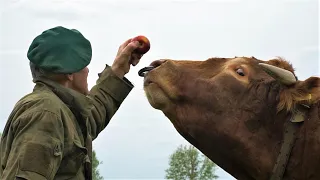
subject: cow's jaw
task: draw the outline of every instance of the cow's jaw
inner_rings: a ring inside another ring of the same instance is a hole
[[[166,88],[161,81],[157,80],[157,78],[152,78],[152,76],[148,76],[148,74],[144,79],[144,90],[147,97],[148,101],[152,107],[159,110],[164,111],[171,106],[172,103],[170,97],[168,90]]]

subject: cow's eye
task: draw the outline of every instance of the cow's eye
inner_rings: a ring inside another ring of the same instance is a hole
[[[245,76],[244,72],[242,68],[239,68],[235,71],[241,76]]]

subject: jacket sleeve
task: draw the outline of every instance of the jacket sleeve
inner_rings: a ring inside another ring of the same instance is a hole
[[[98,135],[107,125],[120,106],[124,100],[128,95],[134,86],[128,79],[124,78],[122,79],[115,75],[110,66],[106,65],[106,67],[101,74],[99,72],[99,78],[97,81],[95,86],[91,89],[88,97],[92,100],[93,104],[90,115],[89,120],[89,126],[90,134],[94,140]]]
[[[6,150],[6,154],[8,154],[6,166],[0,178],[1,179],[18,179],[35,180],[33,179],[42,180],[52,180],[54,177],[59,167],[62,157],[64,137],[63,123],[55,114],[44,110],[33,112],[28,111],[19,116],[11,122],[7,136],[7,138],[12,144],[7,144]]]

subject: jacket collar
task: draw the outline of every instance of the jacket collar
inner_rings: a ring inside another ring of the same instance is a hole
[[[46,78],[40,77],[42,78],[38,78],[34,81],[36,84],[33,91],[50,90],[62,100],[70,109],[74,114],[79,114],[84,117],[87,117],[92,107],[92,103],[90,99],[86,96],[76,91],[69,88],[67,88],[61,85],[60,84]]]

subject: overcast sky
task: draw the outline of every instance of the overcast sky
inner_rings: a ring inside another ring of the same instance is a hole
[[[111,1],[105,0],[0,0],[0,59],[1,63],[0,114],[0,132],[4,128],[7,118],[16,102],[23,96],[32,91],[33,85],[26,55],[29,46],[33,38],[47,29],[57,26],[63,26],[77,29],[87,38],[91,41],[93,49],[93,59],[90,65],[89,84],[91,88],[97,78],[97,73],[103,70],[105,63],[111,65],[120,44],[127,39],[141,34],[147,36],[151,42],[151,49],[143,58],[140,64],[132,69],[126,76],[136,86],[134,88],[110,123],[94,142],[94,148],[97,152],[98,158],[104,162],[100,167],[101,174],[107,179],[117,178],[124,179],[162,179],[165,174],[164,170],[168,167],[168,156],[181,144],[189,144],[176,131],[170,122],[161,112],[151,108],[143,92],[142,79],[137,74],[138,70],[154,60],[161,58],[202,60],[215,56],[227,57],[240,56],[254,56],[265,60],[277,56],[282,56],[291,62],[295,68],[299,79],[305,79],[310,76],[319,76],[320,72],[318,35],[319,27],[318,0],[284,0],[248,1],[234,0],[230,1],[163,0],[159,1],[151,0],[115,0]],[[217,172],[221,179],[233,179],[220,168]]]

